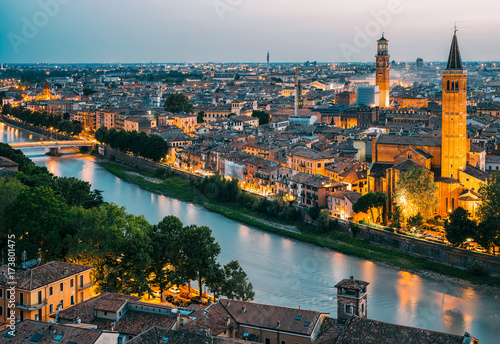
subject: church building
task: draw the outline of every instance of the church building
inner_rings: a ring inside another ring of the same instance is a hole
[[[372,140],[372,163],[368,172],[368,192],[383,192],[388,195],[390,208],[392,207],[394,195],[401,174],[414,167],[427,169],[433,177],[438,189],[438,206],[434,214],[445,217],[460,205],[475,216],[479,196],[477,192],[482,183],[487,182],[488,175],[485,171],[485,150],[473,145],[467,137],[466,121],[467,117],[467,73],[464,69],[458,44],[457,35],[455,30],[446,68],[442,73],[442,127],[440,133],[431,133],[418,136],[380,135]]]

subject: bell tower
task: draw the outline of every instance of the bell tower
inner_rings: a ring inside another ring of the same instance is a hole
[[[351,275],[349,279],[345,279],[336,284],[334,288],[337,288],[337,322],[342,325],[352,316],[356,316],[364,318],[367,318],[367,287],[370,283],[363,281],[354,279]]]
[[[388,52],[388,43],[389,41],[385,38],[383,33],[382,36],[377,42],[376,68],[376,72],[375,76],[376,80],[376,84],[379,88],[379,101],[380,107],[389,107],[390,103],[389,94],[390,90],[389,89],[390,80],[389,76],[390,66],[390,56]]]
[[[457,30],[455,30],[446,69],[442,73],[442,133],[441,172],[441,176],[444,177],[459,179],[459,171],[466,169],[467,157],[467,132],[466,128],[467,110],[467,73],[463,68],[457,37]]]
[[[50,98],[51,90],[47,81],[46,79],[43,89],[43,100],[50,100]]]

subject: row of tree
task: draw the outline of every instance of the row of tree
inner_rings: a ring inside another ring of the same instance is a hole
[[[139,133],[136,131],[129,132],[125,131],[120,131],[114,128],[109,130],[104,127],[101,127],[96,131],[95,136],[96,140],[104,144],[104,143],[115,149],[125,152],[131,152],[132,154],[156,161],[159,161],[166,156],[167,146],[166,142],[160,135],[148,135],[143,132]]]
[[[191,280],[197,280],[199,284],[204,283],[218,295],[249,300],[254,296],[252,286],[236,260],[222,267],[216,260],[221,248],[213,237],[210,228],[203,226],[184,226],[176,217],[166,217],[158,224],[153,226],[142,216],[135,216],[114,204],[104,204],[100,190],[92,191],[89,183],[74,178],[56,177],[49,173],[46,168],[36,166],[18,150],[12,149],[9,145],[0,143],[0,155],[19,163],[19,171],[11,178],[0,178],[0,232],[14,234],[16,238],[16,256],[21,258],[21,252],[26,251],[29,258],[42,255],[43,260],[61,260],[94,266],[95,270],[94,276],[98,290],[137,294],[142,295],[150,293],[155,285],[162,290],[174,284],[187,284]]]
[[[2,109],[2,115],[9,115],[22,121],[38,127],[53,128],[68,135],[79,135],[83,130],[83,126],[81,122],[77,121],[69,121],[69,114],[62,115],[50,114],[46,112],[36,112],[20,107],[15,107],[13,108],[7,104]]]

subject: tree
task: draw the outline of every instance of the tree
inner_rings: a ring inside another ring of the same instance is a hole
[[[335,224],[334,220],[330,217],[329,211],[321,211],[319,216],[316,222],[316,228],[319,233],[325,233],[330,232],[334,228]]]
[[[466,239],[474,237],[477,230],[475,222],[469,218],[470,216],[469,212],[462,207],[458,207],[450,214],[449,221],[445,225],[446,237],[449,242],[455,246],[462,244]]]
[[[221,289],[222,295],[225,295],[229,299],[247,301],[252,301],[255,295],[252,284],[248,281],[247,274],[243,270],[237,260],[232,260],[227,264],[223,267],[224,277],[224,281]]]
[[[264,111],[257,110],[253,110],[252,115],[252,117],[255,117],[259,119],[259,125],[263,125],[269,123],[271,118],[271,115],[268,113]]]
[[[182,271],[182,265],[183,263],[181,255],[182,239],[184,227],[182,222],[176,216],[166,216],[158,224],[153,226],[150,234],[152,246],[150,254],[151,258],[150,271],[153,284],[159,288],[161,296],[172,282],[175,284],[181,284],[186,282],[185,274]]]
[[[477,212],[478,216],[481,221],[484,221],[491,217],[500,218],[500,172],[495,172],[491,177],[489,183],[482,185],[479,190],[479,194],[481,195],[481,200]]]
[[[487,250],[489,251],[496,246],[500,246],[500,218],[498,217],[490,216],[485,220],[480,223],[477,227],[477,231],[474,237],[477,243]]]
[[[98,129],[97,130],[95,134],[95,139],[102,144],[104,144],[106,141],[106,137],[108,133],[108,132],[107,128],[103,127],[102,127]]]
[[[414,216],[410,217],[408,220],[408,226],[413,228],[414,226],[416,229],[420,229],[422,227],[423,223],[423,216],[419,213]]]
[[[26,187],[19,180],[12,178],[0,178],[0,219],[5,219],[7,215],[5,212],[9,205],[15,201],[18,196]],[[5,225],[4,221],[0,221],[0,233],[7,233],[7,229]]]
[[[73,206],[82,205],[84,202],[93,200],[93,195],[90,183],[83,181],[73,177],[55,177],[55,187],[58,193],[63,197],[67,205]]]
[[[389,199],[385,193],[376,192],[374,193],[368,193],[360,197],[357,202],[353,206],[353,211],[357,213],[361,212],[366,213],[369,211],[371,215],[371,217],[374,222],[378,222],[381,215],[385,218],[387,199]],[[375,217],[373,210],[378,209],[377,217]]]
[[[412,168],[402,174],[399,181],[396,186],[395,201],[396,205],[399,207],[404,218],[408,218],[417,215],[419,212],[425,219],[429,218],[433,215],[438,203],[437,192],[437,187],[434,182],[433,178],[429,171],[423,168],[412,167]]]
[[[167,98],[164,105],[166,111],[177,113],[181,112],[192,113],[194,109],[192,104],[191,104],[186,96],[182,94],[172,94],[167,97]]]
[[[182,251],[183,263],[190,269],[186,269],[188,276],[195,275],[198,281],[199,290],[201,295],[203,280],[207,278],[212,269],[216,266],[216,258],[221,251],[220,246],[215,240],[209,227],[205,226],[190,225],[184,228],[183,232]]]
[[[317,203],[315,203],[313,207],[311,207],[308,211],[309,217],[310,215],[312,219],[315,220],[318,218],[321,212],[321,210]]]

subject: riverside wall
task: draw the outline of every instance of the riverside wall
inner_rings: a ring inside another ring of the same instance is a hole
[[[464,250],[428,241],[410,237],[389,231],[370,227],[362,225],[358,225],[360,229],[359,230],[356,237],[384,247],[393,249],[416,256],[426,257],[427,259],[464,269],[478,262],[492,274],[500,275],[500,256],[494,256],[486,255],[471,251]],[[339,220],[339,230],[348,233],[353,233],[350,229],[351,223],[346,221]]]

